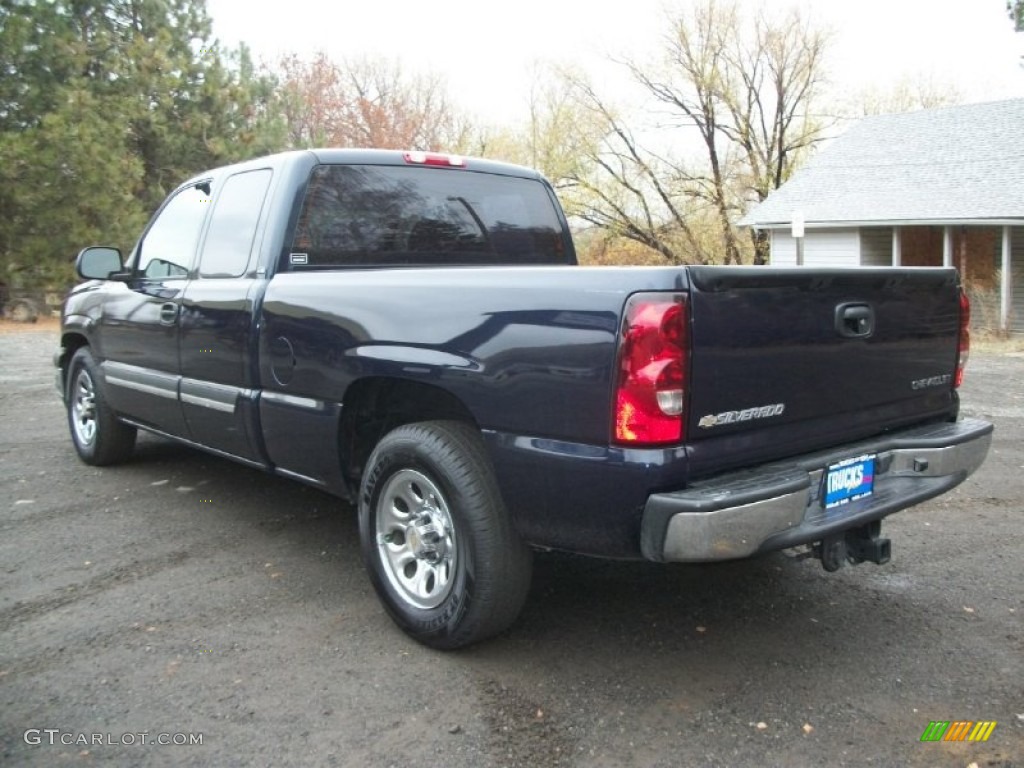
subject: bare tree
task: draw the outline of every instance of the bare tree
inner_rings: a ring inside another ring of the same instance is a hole
[[[742,148],[750,176],[749,189],[759,203],[790,177],[795,165],[806,151],[823,138],[823,131],[830,123],[811,111],[823,87],[824,54],[828,39],[827,34],[812,27],[797,10],[791,9],[780,17],[772,18],[760,12],[754,20],[752,37],[747,42],[739,32],[733,42],[728,70],[729,80],[721,95],[731,118],[722,122],[721,129],[728,139]]]
[[[827,125],[813,113],[823,85],[823,61],[827,35],[813,28],[795,9],[781,16],[743,16],[733,0],[702,0],[699,4],[673,15],[657,61],[627,60],[623,63],[659,115],[655,140],[640,142],[646,128],[633,119],[628,123],[590,86],[577,77],[568,84],[578,100],[604,121],[604,138],[594,158],[595,173],[576,182],[590,197],[581,218],[655,249],[671,261],[740,263],[751,256],[757,264],[767,260],[767,243],[755,235],[744,245],[733,222],[753,203],[762,200],[789,177],[795,165],[823,135]],[[712,241],[706,235],[709,222],[719,231]]]
[[[788,179],[796,167],[834,122],[812,112],[824,86],[824,57],[829,35],[810,25],[797,10],[792,9],[778,17],[768,17],[762,9],[754,20],[752,33],[747,40],[738,28],[729,55],[728,80],[722,94],[730,119],[721,123],[721,131],[732,142],[740,147],[745,164],[740,172],[747,175],[743,188],[744,203],[761,202]],[[765,232],[751,230],[755,264],[767,263],[769,246]]]
[[[905,75],[894,84],[885,89],[867,88],[857,94],[850,112],[857,117],[908,112],[923,109],[927,109],[963,103],[963,94],[955,85],[938,83],[933,77],[925,74],[915,76]]]
[[[469,123],[458,115],[450,100],[443,80],[434,75],[405,75],[397,63],[379,59],[346,60],[342,65],[343,97],[341,120],[338,131],[349,141],[360,146],[388,148],[435,149],[451,149],[460,147],[466,138]]]
[[[563,68],[554,68],[536,63],[529,95],[527,133],[527,164],[541,170],[553,183],[557,189],[571,189],[593,166],[592,158],[599,143],[604,125],[604,121],[576,99],[572,90],[564,87],[565,83],[583,78],[579,71]]]
[[[281,84],[278,90],[279,103],[285,121],[289,145],[293,147],[323,146],[332,142],[332,133],[340,118],[341,108],[341,74],[337,65],[328,58],[324,52],[318,52],[310,61],[304,61],[294,54],[281,58],[278,67]]]
[[[614,253],[622,251],[621,241],[627,240],[649,250],[656,260],[677,263],[692,259],[706,261],[708,250],[690,234],[690,223],[683,214],[693,208],[689,201],[679,199],[682,192],[667,181],[668,174],[663,163],[645,153],[618,111],[602,98],[583,71],[542,65],[536,67],[527,105],[527,118],[521,125],[484,129],[474,137],[473,153],[537,168],[554,184],[567,215],[573,223],[589,225],[586,248],[600,254],[599,262],[614,260]],[[627,249],[635,259],[638,248]]]
[[[526,105],[526,119],[523,123],[481,127],[473,135],[470,151],[475,154],[539,169],[559,191],[571,190],[593,165],[592,158],[604,133],[603,121],[578,99],[576,94],[567,83],[586,78],[577,71],[561,69],[538,61],[533,67],[533,75]]]
[[[309,62],[292,55],[280,61],[281,80],[280,99],[292,146],[334,145],[384,148],[461,150],[468,137],[470,123],[451,102],[444,81],[433,75],[406,75],[397,63],[378,58],[347,59],[336,63],[320,51]]]
[[[722,122],[728,118],[727,103],[731,47],[738,27],[736,6],[719,4],[710,0],[689,14],[684,13],[672,20],[672,30],[665,40],[664,61],[661,67],[652,67],[632,61],[625,62],[634,77],[656,100],[669,108],[670,120],[677,125],[696,127],[709,166],[707,176],[692,178],[694,192],[715,207],[721,225],[725,263],[740,263],[740,255],[731,218],[730,194],[727,188],[726,147],[720,147],[720,141],[729,137]]]
[[[575,194],[566,196],[571,202],[567,207],[575,216],[606,231],[612,236],[630,239],[656,251],[674,264],[689,261],[708,263],[712,257],[700,245],[691,228],[689,218],[693,211],[693,192],[678,181],[682,170],[642,148],[636,136],[613,107],[600,96],[588,80],[578,75],[563,74],[565,85],[578,104],[590,113],[592,124],[599,126],[604,138],[589,149],[589,162],[570,178]]]

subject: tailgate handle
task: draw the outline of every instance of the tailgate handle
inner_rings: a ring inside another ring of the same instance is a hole
[[[847,338],[866,338],[871,336],[874,330],[874,312],[871,306],[865,303],[846,303],[837,306],[835,314],[835,327],[840,336]]]

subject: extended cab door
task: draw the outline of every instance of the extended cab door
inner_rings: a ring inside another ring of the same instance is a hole
[[[181,300],[194,259],[197,242],[210,207],[209,184],[200,183],[181,188],[166,201],[150,224],[137,247],[131,265],[133,275],[125,282],[109,282],[99,332],[102,350],[102,366],[112,406],[117,411],[140,423],[176,436],[186,436],[187,432],[178,396],[179,363],[178,340]]]
[[[263,280],[256,280],[253,253],[258,250],[260,222],[272,176],[271,169],[257,169],[232,174],[212,189],[212,218],[200,250],[198,269],[184,291],[180,320],[181,404],[192,440],[235,456],[262,463],[257,425],[255,368],[253,362],[254,307]]]

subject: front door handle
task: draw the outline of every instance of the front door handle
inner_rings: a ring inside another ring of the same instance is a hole
[[[164,325],[174,325],[177,319],[179,309],[179,305],[175,303],[164,303],[160,309],[160,323]]]

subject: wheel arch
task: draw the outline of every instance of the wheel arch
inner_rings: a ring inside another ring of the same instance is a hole
[[[75,330],[66,330],[61,334],[60,347],[56,360],[61,378],[62,385],[61,390],[62,396],[66,397],[68,368],[71,360],[79,349],[90,346],[89,340],[82,332]]]
[[[384,435],[402,425],[423,421],[438,420],[454,420],[464,422],[479,430],[479,426],[471,412],[456,395],[439,386],[395,377],[373,376],[358,380],[349,386],[343,399],[339,435],[343,475],[353,497],[357,497],[362,472],[373,449]]]

